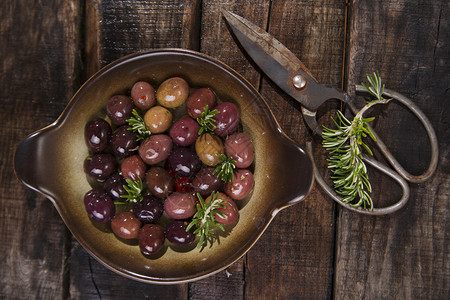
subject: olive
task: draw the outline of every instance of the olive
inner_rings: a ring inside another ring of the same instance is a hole
[[[175,174],[177,176],[190,178],[194,176],[201,168],[201,162],[199,158],[191,148],[180,147],[172,150],[172,151],[168,157],[168,163],[171,169]]]
[[[207,105],[210,111],[213,109],[216,103],[216,97],[214,93],[211,89],[207,88],[199,88],[190,94],[186,101],[186,110],[189,116],[195,119],[199,118],[204,111]]]
[[[137,107],[142,110],[147,110],[154,105],[156,101],[156,97],[155,90],[152,85],[144,81],[139,81],[134,84],[131,90],[131,97],[136,107]]]
[[[209,133],[205,133],[198,138],[195,143],[195,149],[198,156],[203,163],[209,166],[214,166],[222,161],[219,155],[224,153],[224,147],[221,139],[217,136]]]
[[[105,181],[104,186],[105,191],[116,201],[123,201],[123,197],[119,197],[122,195],[126,195],[127,193],[123,186],[127,184],[125,180],[120,174],[116,173],[112,175]]]
[[[223,185],[223,181],[216,176],[213,172],[214,172],[214,168],[204,168],[200,170],[192,181],[192,185],[195,193],[199,193],[201,196],[205,197],[211,194],[211,192],[221,190]]]
[[[129,179],[135,181],[137,181],[140,177],[142,180],[145,176],[145,173],[147,168],[145,163],[143,161],[139,155],[134,155],[128,157],[123,160],[121,164],[121,168],[122,174],[125,179]]]
[[[139,241],[139,245],[141,253],[145,255],[149,255],[154,254],[161,250],[164,244],[165,236],[164,229],[160,225],[154,224],[148,223],[150,224],[146,224],[140,229],[138,237]]]
[[[84,199],[85,208],[88,215],[92,220],[98,223],[103,223],[101,224],[107,223],[111,221],[115,214],[115,206],[113,201],[109,195],[105,191],[97,189],[92,189],[85,194]]]
[[[238,107],[234,104],[230,102],[225,102],[218,104],[215,108],[219,113],[214,116],[215,124],[216,128],[214,129],[214,133],[218,135],[223,137],[228,135],[235,131],[239,123],[240,117],[240,113]]]
[[[158,166],[152,166],[146,175],[146,180],[147,186],[151,193],[156,196],[162,198],[166,198],[169,194],[173,192],[175,188],[175,180],[166,169]]]
[[[217,196],[217,199],[221,199],[225,202],[223,202],[224,207],[220,207],[216,209],[220,212],[225,216],[220,216],[217,212],[214,216],[216,221],[220,223],[225,225],[229,225],[235,223],[237,220],[239,216],[239,212],[237,207],[234,201],[225,194],[223,193],[218,193],[213,195],[215,200]],[[211,200],[211,196],[210,196],[206,199],[206,203],[207,203]]]
[[[189,94],[189,86],[187,82],[182,78],[178,77],[174,77],[166,80],[158,87],[156,94],[157,102],[161,105],[168,108],[174,108],[184,104]]]
[[[136,133],[129,129],[132,128],[128,125],[124,125],[117,128],[112,135],[111,139],[111,143],[113,152],[116,156],[120,158],[124,158],[133,154],[136,152],[139,146]]]
[[[145,125],[149,131],[153,134],[161,133],[169,129],[172,121],[172,113],[164,107],[160,106],[154,106],[145,113],[144,118]]]
[[[132,116],[132,111],[134,107],[133,101],[128,97],[123,95],[115,95],[108,100],[106,107],[106,111],[108,116],[113,123],[117,125],[121,125],[126,124],[126,120]]]
[[[251,140],[246,134],[242,133],[235,133],[227,137],[225,141],[225,151],[227,155],[236,161],[234,165],[238,168],[245,168],[249,167],[252,163],[254,159],[254,148]]]
[[[232,181],[225,183],[224,188],[225,193],[234,200],[241,200],[249,195],[253,187],[254,182],[253,175],[249,170],[240,169],[234,172],[234,178]]]
[[[174,219],[185,219],[189,218],[193,216],[196,210],[196,200],[193,194],[187,193],[183,193],[175,192],[168,196],[164,203],[164,210],[168,216]]]
[[[188,244],[195,240],[194,228],[190,228],[190,230],[186,231],[186,229],[189,223],[187,221],[183,220],[174,220],[167,224],[166,229],[166,238],[171,242],[175,244]]]
[[[189,146],[194,143],[198,136],[198,131],[199,133],[200,126],[197,121],[188,116],[184,116],[174,123],[170,129],[169,134],[175,143],[180,146]]]
[[[94,154],[87,157],[84,162],[84,169],[85,173],[96,179],[102,180],[106,179],[115,172],[117,167],[117,163],[113,155],[104,153]]]
[[[110,124],[103,119],[96,119],[88,122],[85,127],[85,140],[89,150],[93,152],[101,152],[105,150],[108,146],[110,142],[112,131]]]
[[[134,216],[132,212],[125,211],[123,212],[117,213],[111,221],[111,228],[115,235],[121,238],[126,239],[134,239],[138,237],[139,231],[141,227],[141,222]]]
[[[152,135],[144,140],[141,144],[139,148],[139,154],[145,163],[151,165],[156,164],[163,161],[167,158],[171,151],[173,146],[171,138],[167,135],[161,134],[155,134],[157,135]]]
[[[156,223],[161,217],[164,211],[163,202],[159,199],[152,195],[144,195],[142,201],[135,204],[133,208],[133,212],[137,219],[143,223]]]

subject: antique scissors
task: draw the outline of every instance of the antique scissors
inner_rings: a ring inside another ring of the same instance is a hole
[[[316,114],[318,107],[330,99],[337,99],[342,101],[349,107],[353,114],[357,114],[358,110],[347,93],[329,85],[319,83],[301,61],[289,50],[271,35],[247,20],[222,8],[222,13],[228,23],[231,30],[245,51],[266,75],[285,92],[300,103],[302,112],[305,122],[314,134],[321,134],[321,128],[318,124]],[[320,174],[314,162],[315,179],[328,195],[341,205],[349,209],[360,213],[376,215],[381,215],[395,212],[404,206],[408,200],[410,191],[407,181],[415,183],[423,182],[432,176],[437,166],[438,158],[438,141],[434,130],[430,122],[422,111],[408,98],[396,92],[386,89],[383,95],[403,103],[421,121],[428,135],[431,146],[431,157],[429,166],[423,174],[415,176],[407,172],[394,157],[377,134],[371,129],[375,136],[377,145],[393,169],[364,154],[363,160],[370,165],[394,179],[402,187],[402,195],[398,203],[382,208],[375,208],[368,210],[354,207],[341,201],[341,197],[328,185]],[[361,85],[356,85],[355,89],[357,93],[363,93],[368,91]],[[307,150],[314,161],[311,141],[307,143]]]

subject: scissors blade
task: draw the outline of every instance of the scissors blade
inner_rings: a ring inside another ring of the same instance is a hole
[[[325,101],[332,98],[337,99],[346,100],[343,92],[329,86],[318,83],[309,71],[299,59],[287,48],[275,38],[263,30],[247,20],[222,8],[222,13],[229,25],[233,33],[247,53],[268,77],[289,95],[298,101],[307,109],[314,112]]]

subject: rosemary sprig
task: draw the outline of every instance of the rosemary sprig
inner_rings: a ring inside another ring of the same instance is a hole
[[[130,130],[134,131],[137,135],[137,141],[143,140],[151,135],[151,133],[145,125],[145,123],[143,119],[138,113],[135,108],[134,110],[133,108],[132,114],[133,116],[129,119],[126,120],[127,122],[130,126],[129,130]]]
[[[217,155],[221,158],[222,162],[218,164],[213,172],[213,175],[217,173],[217,177],[221,179],[221,180],[225,182],[229,182],[233,180],[234,178],[234,173],[235,165],[236,161],[230,157],[226,156],[228,155],[216,153],[216,155]]]
[[[369,194],[372,190],[369,180],[366,166],[362,158],[363,149],[372,156],[372,152],[363,139],[368,136],[375,141],[376,139],[368,124],[375,118],[363,118],[364,112],[374,105],[379,104],[384,104],[392,100],[383,98],[384,85],[381,84],[381,78],[378,72],[374,72],[373,76],[367,75],[370,87],[363,83],[363,85],[372,96],[377,99],[368,102],[355,116],[353,120],[349,121],[340,111],[337,112],[338,122],[332,119],[337,129],[331,129],[324,126],[322,135],[323,141],[323,147],[330,152],[330,156],[328,160],[328,168],[330,168],[333,175],[331,177],[333,181],[336,192],[342,196],[342,201],[356,207],[361,207],[371,210],[373,209],[373,202]]]
[[[207,105],[204,112],[202,112],[201,117],[197,118],[197,121],[200,126],[199,130],[198,135],[201,135],[203,132],[208,133],[212,133],[216,127],[215,123],[214,125],[215,120],[213,117],[219,113],[219,111],[215,109],[211,111],[209,111],[208,105]]]
[[[203,199],[201,195],[197,193],[197,195],[199,202],[197,205],[197,211],[192,220],[188,225],[186,229],[186,232],[195,226],[194,234],[199,236],[199,240],[196,248],[201,248],[208,240],[212,243],[217,238],[214,230],[219,229],[225,231],[224,226],[215,220],[216,213],[222,217],[225,217],[223,213],[216,209],[221,208],[225,208],[224,203],[225,201],[221,198],[219,198],[219,192],[212,192],[210,197],[210,201],[206,203]]]
[[[141,202],[143,199],[143,189],[144,191],[143,183],[140,177],[139,176],[137,181],[134,181],[130,179],[126,179],[126,185],[122,185],[128,194],[124,195],[122,195],[119,197],[126,199],[126,202],[115,202],[115,204],[124,204],[128,202],[136,203],[137,202]]]
[[[378,71],[377,71],[373,73],[373,77],[371,77],[368,73],[366,76],[371,86],[367,86],[363,81],[362,85],[367,89],[370,94],[376,98],[376,100],[382,100],[384,99],[382,95],[384,92],[384,84],[381,84],[381,78]]]

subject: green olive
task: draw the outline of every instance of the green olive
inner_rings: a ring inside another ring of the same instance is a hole
[[[156,94],[157,102],[161,105],[168,108],[174,108],[179,106],[183,104],[186,100],[189,95],[189,86],[187,82],[182,78],[178,77],[174,77],[166,80],[158,87]]]
[[[196,152],[202,162],[206,165],[210,166],[214,166],[221,162],[219,155],[224,153],[224,147],[222,141],[219,136],[208,133],[203,134],[196,140],[195,147]]]
[[[169,129],[172,121],[172,113],[164,107],[160,106],[154,106],[147,111],[144,116],[144,123],[147,128],[152,134],[161,133]]]

